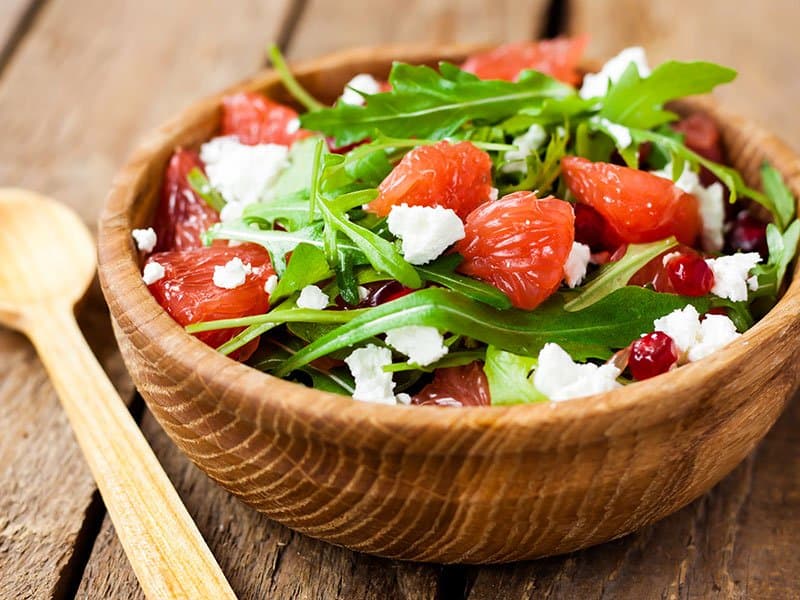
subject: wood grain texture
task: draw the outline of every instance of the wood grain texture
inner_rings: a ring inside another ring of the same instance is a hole
[[[308,58],[348,48],[390,43],[429,42],[465,42],[492,43],[537,37],[543,29],[548,0],[531,0],[524,2],[517,0],[393,0],[378,2],[367,0],[350,0],[345,4],[323,0],[309,0],[298,24],[297,30],[289,44],[290,58]]]
[[[45,192],[75,208],[92,227],[115,169],[136,142],[137,135],[189,101],[201,89],[210,91],[253,71],[263,60],[263,47],[280,26],[286,2],[243,1],[238,4],[242,19],[229,19],[231,3],[210,3],[200,12],[190,0],[165,3],[153,0],[131,3],[96,0],[50,0],[43,8],[0,79],[0,182]],[[97,525],[98,511],[95,488],[52,389],[29,343],[21,336],[3,329],[0,333],[0,432],[0,597],[23,598],[61,597],[72,589]],[[105,304],[96,286],[83,307],[81,322],[97,356],[124,398],[130,398],[132,387],[111,334]],[[184,32],[190,22],[191,34]]]
[[[269,520],[243,504],[211,481],[178,450],[149,413],[141,423],[145,434],[216,556],[240,600],[322,598],[333,600],[366,599],[431,600],[435,598],[440,568],[378,559],[325,544],[294,532]],[[111,522],[106,519],[77,595],[81,599],[112,598],[138,599],[143,597],[116,538]]]
[[[800,516],[800,439],[797,427],[800,417],[800,400],[798,396],[755,452],[711,492],[677,513],[650,527],[619,540],[566,556],[513,565],[476,569],[469,572],[470,587],[469,600],[542,598],[553,599],[584,599],[635,598],[643,600],[667,598],[695,598],[712,599],[745,598],[762,599],[795,597],[800,589],[800,559],[796,551],[796,524]]]
[[[217,125],[219,96],[193,106],[148,139],[115,180],[100,226],[100,273],[126,364],[152,411],[178,445],[216,481],[268,516],[315,537],[387,557],[446,562],[503,562],[575,550],[636,530],[677,510],[711,487],[740,462],[774,422],[800,381],[794,340],[800,333],[800,281],[795,281],[776,308],[738,341],[711,357],[662,377],[599,396],[564,403],[450,411],[369,405],[279,380],[224,358],[185,333],[157,305],[142,282],[130,240],[130,227],[142,225],[152,208],[164,164],[175,145],[190,145],[208,137]],[[379,48],[336,55],[296,66],[298,79],[323,101],[335,97],[354,72],[385,73],[392,59],[429,63],[438,59],[461,60],[466,47]],[[778,140],[752,124],[705,102],[684,102],[677,110],[706,110],[719,122],[730,160],[753,185],[762,160],[770,160],[796,192],[800,191],[800,160]],[[276,75],[266,71],[244,86],[283,98]]]
[[[668,2],[642,2],[638,0],[569,0],[569,32],[589,32],[592,38],[588,51],[594,57],[609,57],[629,45],[644,45],[653,64],[669,59],[711,60],[738,69],[739,77],[735,83],[721,88],[717,94],[724,105],[763,124],[769,129],[780,132],[783,138],[796,149],[800,148],[800,124],[792,98],[800,97],[800,78],[795,76],[798,51],[796,25],[800,20],[800,4],[794,0],[770,0],[765,2],[733,3],[728,0],[679,0]]]

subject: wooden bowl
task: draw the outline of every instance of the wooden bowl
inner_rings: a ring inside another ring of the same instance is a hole
[[[559,403],[489,408],[390,407],[358,402],[269,376],[220,355],[186,333],[157,305],[142,281],[130,230],[150,223],[165,165],[175,146],[197,144],[213,135],[219,124],[219,95],[196,103],[146,139],[115,180],[100,221],[99,244],[100,277],[125,362],[136,385],[162,426],[186,455],[219,484],[271,518],[305,534],[360,551],[396,558],[451,563],[500,563],[572,551],[632,532],[681,508],[713,486],[751,451],[777,418],[800,381],[797,344],[800,337],[800,281],[796,278],[776,308],[741,338],[713,356],[670,373],[602,395]],[[319,99],[333,101],[353,74],[367,72],[386,77],[392,60],[432,64],[441,58],[457,62],[476,47],[463,46],[387,47],[343,53],[296,65],[297,78]],[[729,159],[753,186],[758,183],[758,167],[766,159],[784,175],[795,194],[800,195],[800,159],[781,142],[749,122],[705,102],[687,101],[678,110],[706,110],[720,122]],[[277,76],[269,70],[232,89],[259,90],[281,101],[290,101]]]

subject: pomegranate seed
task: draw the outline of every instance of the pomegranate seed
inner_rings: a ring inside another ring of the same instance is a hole
[[[635,380],[641,381],[666,372],[675,366],[678,360],[678,350],[673,338],[662,332],[654,332],[640,338],[632,343],[628,364],[631,374]]]
[[[397,299],[415,291],[404,286],[396,281],[387,281],[365,286],[369,289],[368,297],[362,302],[362,306],[374,307]]]
[[[728,244],[733,251],[752,252],[757,252],[766,260],[768,253],[766,238],[766,224],[757,219],[748,210],[743,210],[737,216],[736,220],[728,234],[727,239]]]
[[[694,254],[682,254],[670,258],[665,266],[666,271],[675,293],[687,296],[702,296],[709,293],[714,284],[714,276],[712,270],[701,256]]]

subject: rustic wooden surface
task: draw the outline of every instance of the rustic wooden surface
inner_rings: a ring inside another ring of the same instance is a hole
[[[714,58],[741,68],[743,81],[722,95],[728,105],[775,128],[797,148],[800,123],[792,101],[800,85],[792,63],[800,45],[791,29],[800,16],[797,2],[776,0],[735,9],[721,0],[704,3],[678,1],[662,6],[630,1],[630,12],[614,1],[570,0],[566,21],[546,2],[456,2],[339,2],[276,0],[268,2],[35,0],[35,8],[22,29],[0,19],[0,48],[9,47],[8,62],[0,61],[0,183],[32,187],[66,201],[92,224],[113,172],[140,134],[194,98],[250,74],[263,60],[265,43],[272,38],[288,44],[290,58],[307,56],[338,47],[391,41],[459,39],[485,41],[525,37],[558,27],[593,31],[593,51],[600,56],[635,42],[651,46],[654,59],[670,56]],[[182,457],[147,413],[141,425],[238,594],[243,598],[613,598],[708,597],[779,598],[800,596],[800,567],[794,535],[800,522],[800,405],[796,400],[758,449],[711,493],[673,516],[638,534],[569,556],[505,567],[461,568],[412,565],[371,558],[321,544],[270,523],[225,494]],[[139,598],[139,589],[98,501],[92,483],[40,364],[22,337],[2,329],[0,336],[0,581],[0,598],[110,598]],[[95,291],[89,298],[81,319],[103,364],[124,397],[132,392],[111,337],[103,304]],[[0,15],[26,15],[30,0],[5,0]]]

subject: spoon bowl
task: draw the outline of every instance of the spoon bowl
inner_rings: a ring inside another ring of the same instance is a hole
[[[82,297],[93,279],[96,266],[94,243],[88,229],[75,213],[58,203],[34,192],[15,188],[0,188],[0,255],[3,259],[0,263],[0,322],[15,328],[21,328],[25,320],[40,304],[52,302],[71,307]]]

